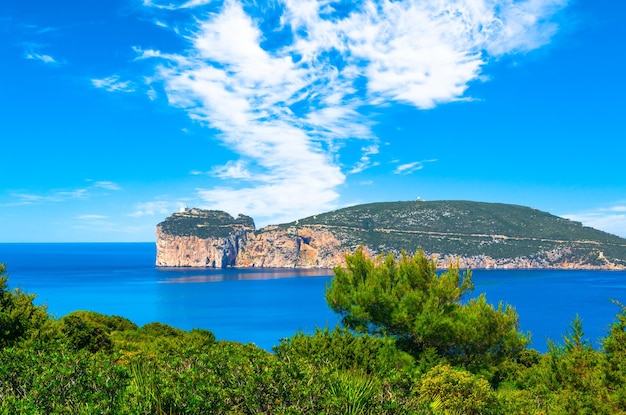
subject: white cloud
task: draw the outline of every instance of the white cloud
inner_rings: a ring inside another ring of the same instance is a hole
[[[191,8],[201,6],[203,6],[211,3],[215,1],[213,0],[188,0],[181,5],[180,8]]]
[[[181,31],[188,42],[188,49],[180,54],[135,48],[138,59],[155,59],[157,74],[147,79],[151,86],[161,83],[171,105],[184,109],[191,118],[220,131],[217,138],[238,155],[237,160],[212,169],[211,173],[218,178],[241,180],[242,188],[221,187],[198,190],[198,194],[210,207],[268,217],[292,219],[334,207],[339,195],[336,189],[346,181],[339,156],[345,140],[368,140],[362,147],[362,158],[346,172],[357,173],[377,164],[370,159],[379,151],[371,120],[364,109],[401,102],[424,110],[440,104],[471,98],[464,95],[471,82],[486,80],[482,70],[489,59],[511,53],[526,52],[547,43],[558,28],[551,19],[568,1],[562,0],[493,1],[489,0],[383,1],[343,2],[350,12],[338,12],[328,0],[282,0],[272,4],[272,11],[281,13],[279,26],[267,27],[271,20],[250,16],[249,11],[259,6],[254,1],[244,7],[238,0],[226,0],[206,15],[195,14],[195,26]],[[209,0],[192,0],[163,4],[143,0],[146,6],[167,10],[190,8],[210,4]],[[395,173],[407,174],[422,168],[425,160],[396,166]],[[120,84],[116,78],[102,83],[101,87]],[[255,16],[266,16],[260,8]]]
[[[14,201],[4,205],[5,206],[12,206],[27,205],[39,203],[45,201],[46,197],[41,195],[32,194],[24,193],[12,193],[11,195],[14,199]]]
[[[109,181],[98,181],[93,184],[93,187],[109,190],[119,191],[123,189],[117,184],[113,182]]]
[[[102,220],[107,219],[110,217],[97,214],[86,214],[82,215],[78,215],[77,219],[90,221],[95,220]]]
[[[31,60],[37,60],[46,64],[51,64],[56,65],[61,63],[51,56],[46,54],[42,54],[31,51],[25,54],[25,58]]]
[[[12,195],[16,200],[15,204],[21,205],[36,204],[52,202],[62,202],[79,199],[85,199],[88,195],[88,189],[84,188],[79,189],[69,190],[54,190],[46,194],[16,193],[12,193]]]
[[[500,13],[494,21],[494,28],[489,31],[485,48],[489,53],[496,56],[514,52],[527,52],[548,44],[558,29],[557,23],[549,19],[568,4],[570,0],[528,0],[519,2],[508,1],[505,7],[501,8]]]
[[[583,223],[586,226],[592,227],[607,232],[626,238],[626,206],[620,205],[615,206],[599,208],[598,209],[581,212],[559,215],[565,218]]]
[[[230,161],[226,165],[213,168],[211,173],[216,177],[223,179],[253,179],[252,175],[249,171],[245,163],[240,160],[236,162]]]
[[[160,4],[151,0],[143,0],[144,6],[157,8],[158,9],[172,10],[183,9],[188,9],[206,5],[215,1],[213,0],[189,0],[182,2],[174,3],[170,2],[166,4]]]
[[[372,162],[370,156],[375,155],[379,153],[379,149],[378,145],[371,145],[361,149],[362,153],[360,160],[356,164],[349,172],[351,174],[359,173],[371,167],[377,166],[381,163],[377,162]]]
[[[154,201],[139,203],[135,206],[135,211],[127,215],[129,216],[137,218],[139,217],[161,215],[159,216],[167,215],[185,208],[186,204],[182,202],[178,201],[173,202],[167,201],[161,200],[163,201]]]
[[[258,186],[238,189],[228,188],[199,189],[198,194],[205,202],[204,208],[224,210],[234,215],[240,213],[251,215],[255,220],[257,226],[290,221],[296,218],[312,215],[320,212],[319,206],[331,206],[338,196],[336,192],[322,182],[312,177],[308,182],[301,177],[296,181],[286,180],[272,184],[266,184]]]
[[[107,181],[97,181],[89,186],[75,189],[53,189],[41,194],[21,192],[14,192],[10,195],[16,200],[8,205],[14,206],[50,203],[56,203],[65,202],[73,200],[87,199],[103,192],[96,192],[97,189],[113,190],[117,191],[122,190],[120,186],[113,182]]]
[[[394,171],[395,174],[409,174],[419,170],[423,169],[423,164],[420,162],[415,161],[417,162],[414,162],[398,165]]]
[[[119,76],[113,75],[108,77],[100,79],[91,79],[91,83],[97,88],[105,89],[106,91],[113,92],[123,92],[128,93],[135,92],[136,88],[133,82],[129,81],[121,81]]]
[[[156,100],[158,98],[158,94],[157,93],[153,88],[149,88],[147,92],[146,93],[149,99],[152,101]]]
[[[424,163],[436,162],[436,159],[432,159],[430,160],[416,161],[408,163],[398,165],[394,171],[394,174],[401,174],[405,175],[410,174],[416,171],[424,169]]]

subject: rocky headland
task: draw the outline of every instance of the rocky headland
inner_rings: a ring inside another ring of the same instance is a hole
[[[210,224],[217,217],[224,219],[226,214],[232,220],[232,224],[222,223],[219,228],[223,232],[219,235],[199,235],[191,233],[179,234],[173,233],[162,223],[157,226],[157,266],[166,267],[207,267],[218,268],[233,267],[294,268],[330,268],[342,263],[346,250],[332,232],[307,226],[292,226],[288,227],[268,226],[258,231],[254,228],[254,224],[242,225],[236,223],[236,219],[224,212],[189,209],[183,212],[175,213],[166,220],[175,221],[200,220]],[[195,226],[202,227],[198,222]]]
[[[369,254],[411,252],[421,248],[435,260],[440,268],[445,268],[451,263],[459,263],[461,268],[482,269],[626,269],[626,239],[590,228],[575,222],[522,206],[459,201],[371,203],[304,218],[288,224],[273,225],[257,230],[252,218],[244,215],[234,217],[224,212],[191,208],[173,214],[157,225],[157,252],[156,265],[160,267],[201,267],[330,268],[343,264],[345,254],[363,245]]]

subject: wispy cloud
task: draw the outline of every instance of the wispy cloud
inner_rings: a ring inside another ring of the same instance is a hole
[[[51,32],[55,32],[59,29],[52,27],[44,27],[32,24],[16,23],[8,19],[6,22],[2,22],[3,29],[9,29],[10,33],[17,35],[20,40],[17,41],[23,49],[23,57],[28,60],[32,60],[53,66],[59,66],[67,63],[62,59],[60,59],[45,51],[50,50],[50,46],[47,41]]]
[[[24,53],[24,58],[31,60],[37,61],[43,63],[47,65],[56,66],[63,65],[65,62],[59,60],[54,58],[53,56],[39,51],[42,47],[41,45],[32,44],[28,44],[25,52]]]
[[[252,179],[252,175],[248,169],[245,163],[240,160],[238,161],[229,161],[226,165],[222,166],[215,167],[210,173],[214,176],[223,179],[236,179],[240,180],[242,179],[247,180]]]
[[[603,207],[586,211],[561,215],[562,217],[583,223],[585,225],[617,235],[626,238],[626,205],[620,205],[622,204],[609,207]]]
[[[195,7],[202,6],[215,2],[215,0],[188,0],[183,3],[180,7],[181,8],[191,8]]]
[[[102,220],[110,218],[107,216],[96,214],[83,214],[85,215],[81,215],[77,216],[77,219],[91,221],[98,220]]]
[[[122,81],[118,75],[114,75],[99,79],[95,78],[91,80],[92,85],[98,88],[104,89],[110,92],[121,92],[128,93],[135,92],[136,88],[135,84],[130,81]]]
[[[361,149],[362,155],[359,161],[355,165],[349,172],[351,174],[359,173],[371,167],[377,166],[381,163],[372,161],[370,156],[375,155],[379,153],[379,145],[370,145]]]
[[[429,163],[436,162],[436,159],[432,159],[430,160],[416,161],[408,163],[398,165],[394,170],[394,174],[400,174],[405,175],[410,174],[416,171],[424,169],[424,163]]]
[[[87,197],[88,189],[82,188],[83,189],[65,190],[54,190],[48,193],[44,194],[20,193],[12,193],[11,195],[15,200],[14,204],[21,205],[36,204],[54,202],[63,202],[71,200],[84,199]]]
[[[6,205],[16,206],[37,204],[65,202],[75,200],[86,199],[95,195],[97,189],[116,190],[121,190],[121,187],[113,182],[107,181],[98,181],[88,186],[74,189],[53,189],[47,192],[43,193],[15,192],[10,193],[13,200]]]
[[[412,162],[410,163],[409,163],[398,165],[394,171],[395,174],[409,174],[422,169],[424,165],[420,162]]]
[[[120,186],[116,183],[109,181],[96,181],[93,185],[93,187],[105,189],[109,190],[118,191],[122,190]]]
[[[534,49],[548,42],[558,28],[551,18],[566,4],[567,0],[538,0],[495,2],[483,0],[443,0],[435,2],[399,1],[367,1],[342,4],[341,8],[326,0],[281,0],[260,10],[257,2],[243,4],[236,0],[225,0],[221,6],[212,5],[212,13],[196,19],[194,25],[181,32],[188,43],[188,49],[180,54],[137,48],[138,59],[155,59],[156,74],[150,77],[151,86],[161,83],[171,105],[184,109],[192,118],[222,132],[217,137],[240,157],[212,170],[217,178],[241,180],[243,187],[221,187],[198,190],[197,194],[210,207],[276,219],[298,217],[334,207],[339,197],[337,188],[345,182],[345,173],[357,173],[376,164],[371,157],[379,151],[377,138],[371,128],[376,119],[369,118],[367,109],[396,102],[411,105],[418,109],[429,109],[439,104],[470,99],[465,94],[471,82],[484,80],[483,68],[491,58]],[[340,157],[345,140],[366,140],[361,159],[344,173]],[[145,0],[146,6],[164,10],[184,9],[212,3],[204,0],[163,3]],[[407,174],[423,167],[423,161],[397,165],[395,173]]]
[[[56,60],[52,57],[50,55],[40,54],[33,52],[28,52],[24,55],[26,59],[34,60],[38,60],[44,63],[56,63]]]
[[[149,0],[143,0],[143,5],[149,7],[160,9],[170,10],[185,9],[189,9],[197,7],[202,6],[215,2],[215,0],[193,0],[181,1],[169,2],[166,4],[157,1]]]
[[[215,166],[209,171],[192,170],[189,174],[196,176],[204,175],[218,178],[224,180],[256,180],[263,181],[263,177],[256,176],[249,170],[249,166],[242,159],[237,161],[228,161],[225,165]]]
[[[176,201],[172,202],[170,201],[160,200],[158,201],[154,201],[144,202],[136,204],[135,209],[132,213],[128,214],[128,216],[136,218],[147,216],[153,216],[158,215],[162,217],[165,215],[168,215],[175,211],[180,211],[186,207],[186,203],[180,201]]]

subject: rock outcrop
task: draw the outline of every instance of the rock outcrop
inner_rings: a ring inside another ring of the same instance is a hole
[[[269,226],[257,232],[252,219],[243,215],[235,218],[224,212],[195,209],[186,209],[185,211],[176,213],[157,226],[157,252],[156,265],[162,267],[200,267],[223,268],[227,267],[330,268],[342,262],[345,251],[340,242],[333,233],[310,226],[293,226],[287,227]]]
[[[234,233],[228,237],[203,239],[196,236],[179,236],[167,234],[159,229],[157,232],[157,257],[156,262],[157,266],[184,267],[202,267],[221,268],[237,266],[237,258],[241,248],[245,243],[247,237],[247,233],[243,232]]]
[[[238,267],[291,268],[330,268],[342,263],[346,250],[342,249],[340,241],[330,232],[309,227],[295,227],[281,228],[274,226],[267,227],[260,232],[245,228],[233,229],[230,234],[219,237],[208,237],[202,238],[195,235],[176,235],[165,232],[162,226],[157,226],[157,252],[156,265],[162,267],[208,267],[215,268]]]
[[[441,269],[458,263],[461,268],[486,269],[626,269],[626,240],[584,227],[578,223],[565,222],[564,226],[576,232],[585,232],[585,239],[567,239],[567,231],[559,236],[543,237],[477,232],[465,229],[428,230],[409,224],[414,227],[398,229],[409,221],[403,220],[399,208],[390,217],[395,223],[394,229],[390,227],[391,220],[377,217],[376,221],[357,219],[357,225],[349,225],[349,220],[354,220],[344,210],[340,212],[341,225],[331,222],[333,212],[322,218],[316,216],[287,224],[269,226],[256,231],[253,219],[242,214],[235,218],[225,212],[194,209],[187,209],[172,215],[157,226],[157,252],[156,265],[162,267],[200,267],[329,268],[344,264],[345,254],[362,245],[371,256],[384,252],[398,254],[403,250],[411,252],[420,247],[435,260]],[[522,252],[522,254],[497,257],[487,252],[498,252],[497,248],[507,252]],[[451,248],[445,252],[430,250],[429,248],[447,246]],[[596,231],[604,241],[588,239]],[[543,226],[552,223],[550,217],[545,217]],[[556,226],[560,226],[563,219],[555,217]],[[507,209],[507,223],[511,223],[510,213]],[[464,218],[471,217],[471,213],[463,212]]]
[[[224,212],[218,211],[206,211],[198,209],[186,209],[185,211],[173,214],[164,222],[157,226],[157,250],[156,265],[166,267],[204,267],[221,268],[237,266],[238,255],[246,244],[249,235],[254,235],[255,227],[252,218],[241,215],[236,219]]]
[[[281,228],[277,226],[267,226],[263,231],[249,236],[247,243],[240,252],[237,261],[237,266],[246,267],[286,267],[309,268],[331,268],[342,263],[346,250],[334,234],[330,232],[309,226]]]

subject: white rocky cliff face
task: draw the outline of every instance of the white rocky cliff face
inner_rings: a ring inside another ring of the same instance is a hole
[[[164,233],[161,229],[157,229],[157,252],[156,265],[166,267],[208,267],[217,268],[232,267],[237,265],[237,256],[241,248],[245,244],[247,237],[247,232],[236,233],[223,238],[208,238],[204,239],[196,236],[177,236]]]
[[[236,219],[224,212],[189,209],[176,213],[157,226],[157,252],[156,265],[163,267],[205,267],[220,268],[231,267],[330,268],[343,262],[345,252],[341,247],[340,241],[330,232],[311,226],[291,226],[287,227],[269,226],[259,231],[255,230],[254,224],[251,218],[241,215]]]

